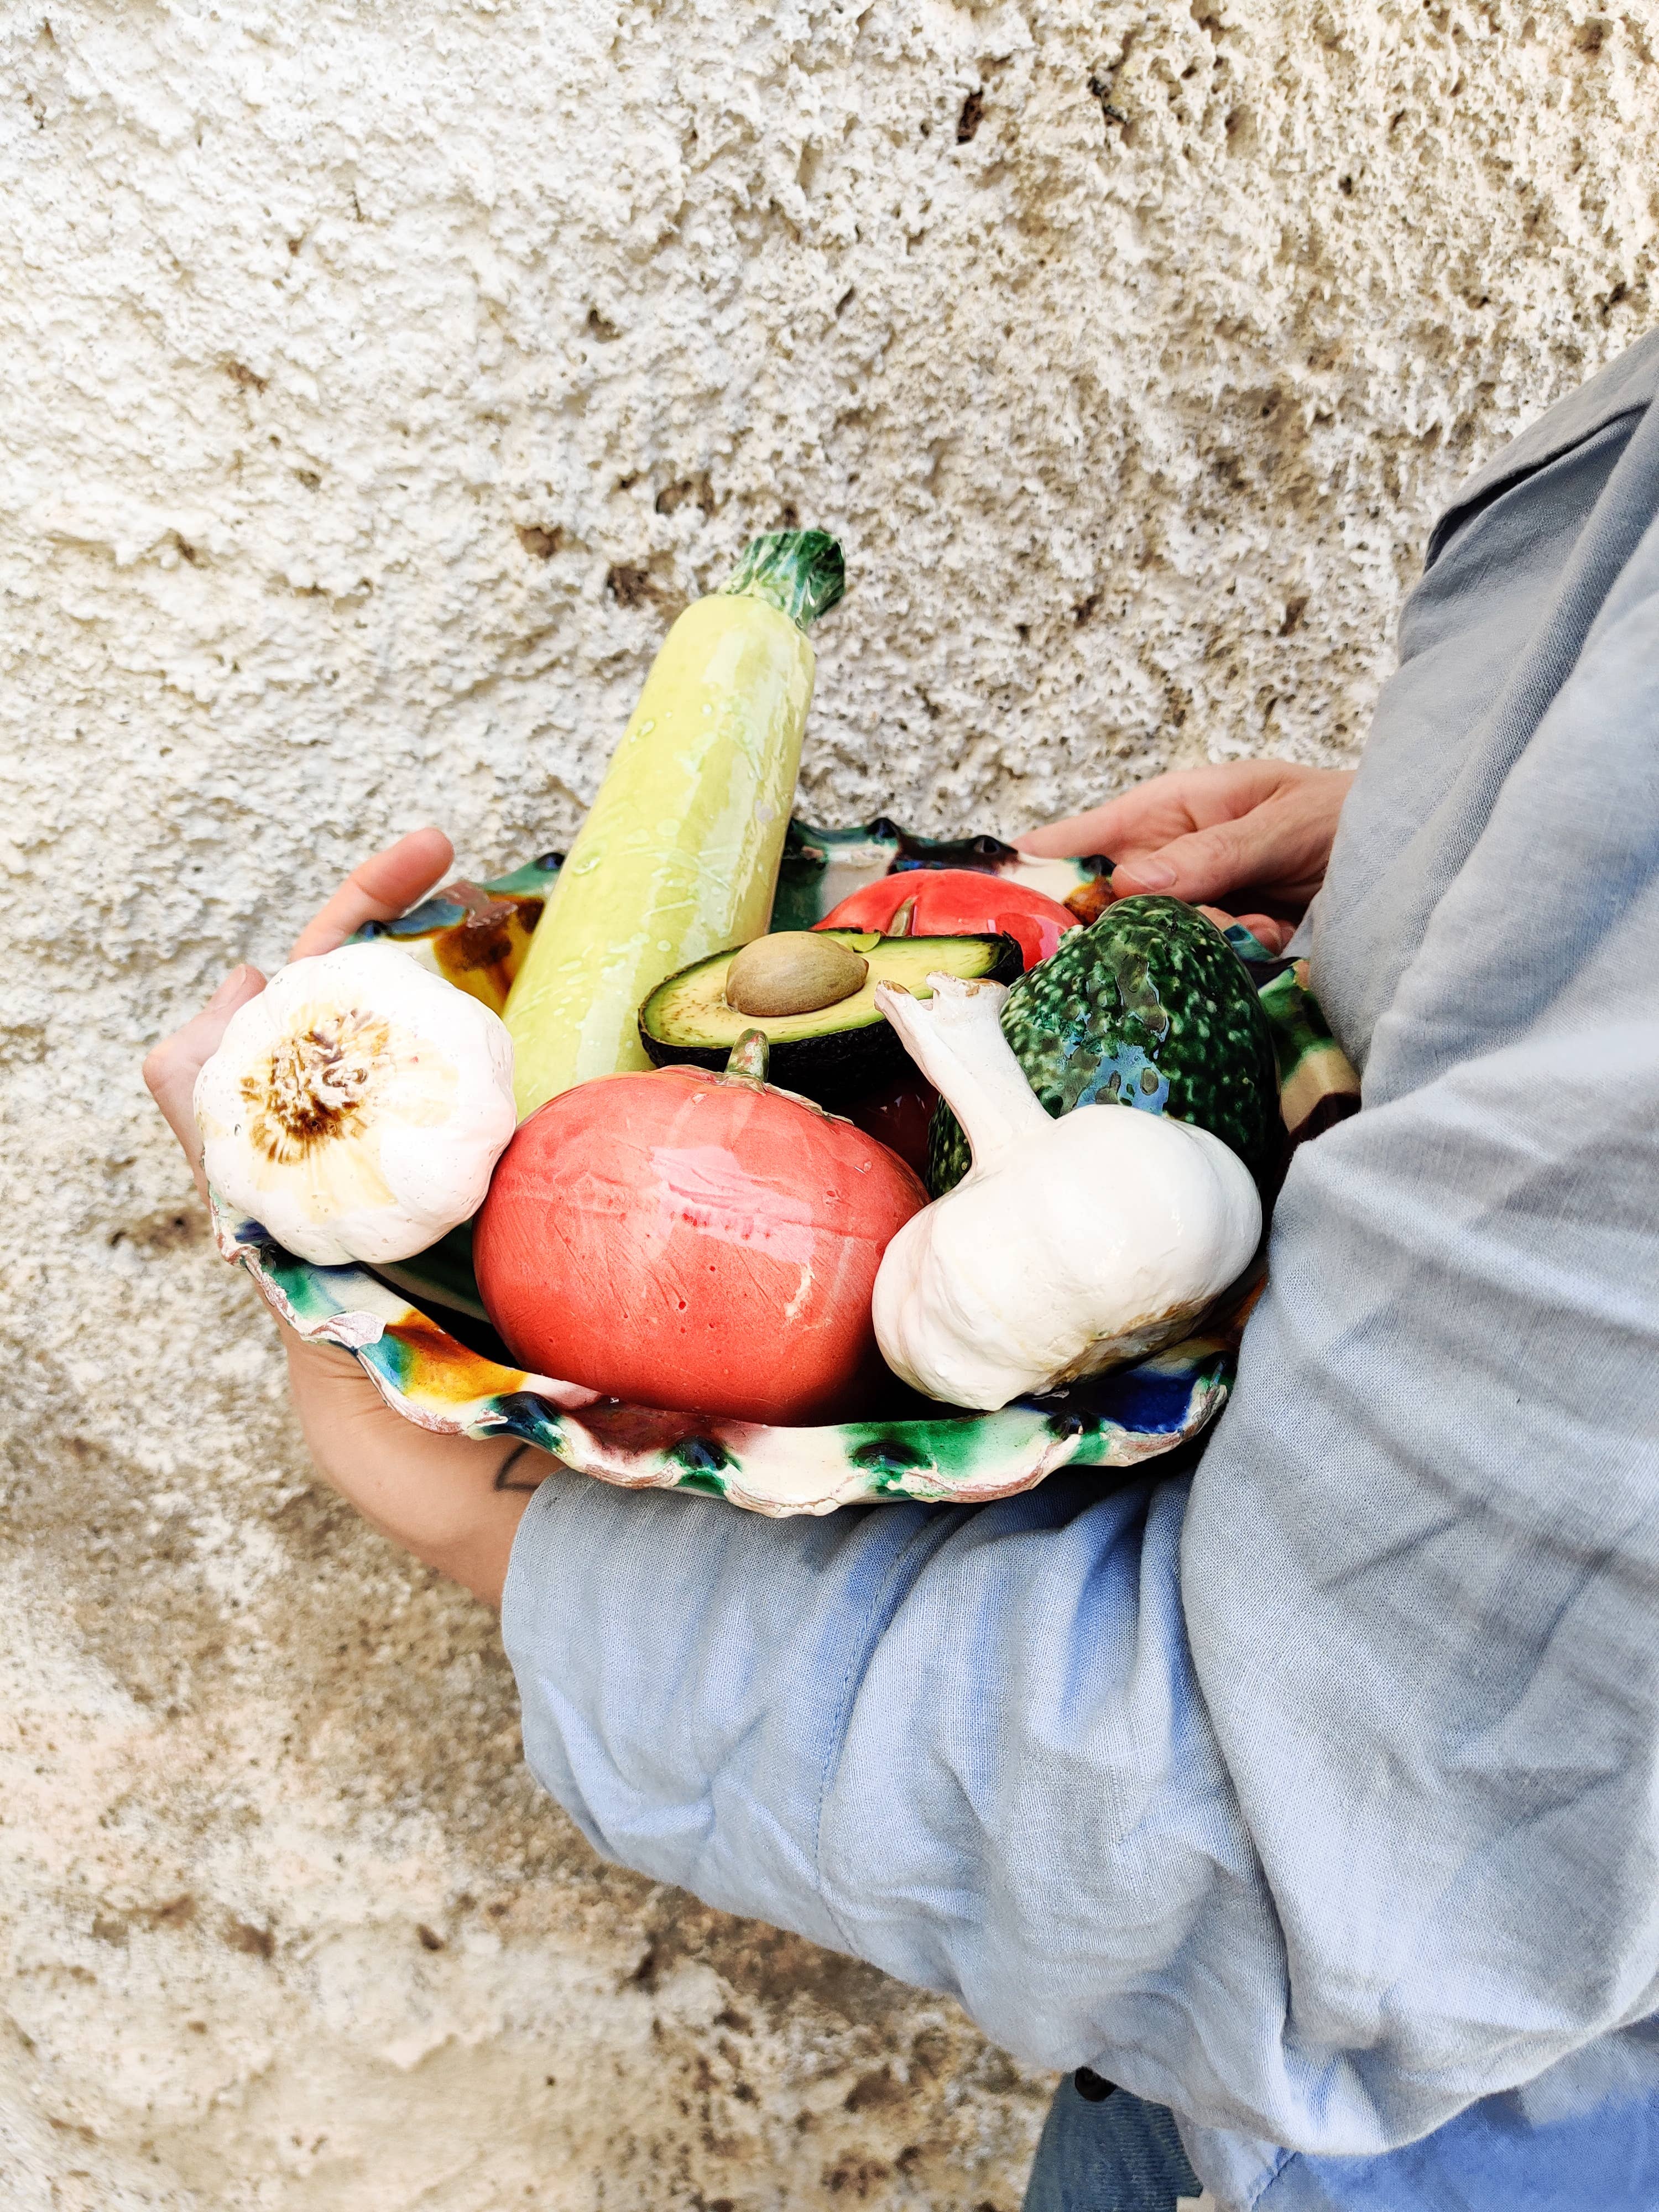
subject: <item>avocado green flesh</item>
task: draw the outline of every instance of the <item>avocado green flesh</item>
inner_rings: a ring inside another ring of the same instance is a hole
[[[1259,1181],[1271,1175],[1283,1143],[1271,1029],[1248,972],[1216,928],[1194,908],[1174,898],[1147,896],[1119,901],[1087,927],[1068,934],[1056,951],[1015,983],[1002,1010],[1002,1027],[1042,1104],[1054,1117],[1091,1103],[1119,1103],[1170,1114],[1210,1130],[1238,1154]],[[930,1131],[927,1186],[935,1196],[953,1187],[969,1164],[969,1146],[953,1113],[941,1103]]]
[[[1016,942],[1004,934],[913,938],[848,931],[823,932],[868,961],[868,972],[860,990],[822,1009],[783,1016],[747,1016],[726,1003],[724,982],[738,947],[686,968],[658,987],[641,1009],[640,1034],[646,1052],[657,1065],[689,1064],[720,1071],[739,1036],[750,1029],[762,1030],[769,1042],[769,1080],[819,1100],[850,1098],[889,1079],[909,1064],[902,1044],[875,1003],[875,988],[883,980],[903,986],[921,999],[931,995],[927,975],[939,971],[968,980],[1010,981],[1020,972],[1021,957]]]

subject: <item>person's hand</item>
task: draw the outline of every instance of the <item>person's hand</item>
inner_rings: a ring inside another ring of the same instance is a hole
[[[494,1443],[434,1434],[404,1420],[387,1406],[359,1363],[343,1350],[302,1340],[287,1324],[280,1324],[286,1342],[292,1394],[308,1447],[319,1472],[380,1532],[491,1604],[499,1604],[512,1543],[531,1492],[557,1467],[550,1455],[504,1441]],[[450,840],[435,828],[411,833],[358,867],[297,938],[290,958],[334,951],[368,920],[388,920],[407,910],[444,875],[453,862]],[[144,1080],[181,1146],[204,1200],[202,1146],[192,1109],[196,1079],[238,1009],[264,989],[265,978],[252,966],[240,966],[227,977],[204,1010],[154,1049],[143,1065]]]
[[[1281,950],[1322,882],[1352,772],[1310,768],[1274,760],[1253,760],[1161,775],[1098,807],[1027,834],[1014,842],[1033,857],[1104,854],[1116,863],[1110,886],[1114,897],[1164,891],[1203,907],[1215,919],[1242,921],[1271,951]]]

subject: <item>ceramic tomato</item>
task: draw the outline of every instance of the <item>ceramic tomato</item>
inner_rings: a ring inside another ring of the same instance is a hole
[[[1018,942],[1027,969],[1053,953],[1065,932],[1079,927],[1078,918],[1064,906],[1039,891],[994,874],[960,869],[911,869],[882,877],[849,895],[815,927],[820,929],[854,929],[904,935],[961,935],[1002,932]]]
[[[939,1103],[939,1092],[913,1069],[880,1088],[865,1093],[846,1107],[847,1115],[857,1127],[890,1149],[920,1176],[926,1176],[932,1121]]]
[[[771,1424],[812,1424],[859,1417],[891,1385],[874,1340],[870,1297],[888,1241],[927,1201],[915,1174],[860,1129],[764,1082],[765,1039],[749,1031],[723,1076],[683,1066],[595,1079],[558,1094],[521,1124],[499,1164],[474,1230],[473,1258],[481,1295],[496,1329],[521,1365],[635,1403]]]

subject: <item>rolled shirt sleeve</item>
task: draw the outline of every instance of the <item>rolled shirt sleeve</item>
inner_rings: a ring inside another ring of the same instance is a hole
[[[1269,1287],[1247,1331],[1236,1391],[1194,1473],[1121,1486],[1078,1474],[977,1512],[896,1505],[775,1523],[712,1503],[553,1481],[533,1501],[514,1553],[503,1615],[533,1770],[607,1856],[958,1996],[991,2035],[1035,2062],[1096,2069],[1205,2127],[1328,2154],[1385,2151],[1659,2007],[1659,424],[1635,408],[1554,457],[1446,537],[1411,617],[1315,927],[1316,981],[1364,1076],[1364,1110],[1297,1153],[1274,1216]]]

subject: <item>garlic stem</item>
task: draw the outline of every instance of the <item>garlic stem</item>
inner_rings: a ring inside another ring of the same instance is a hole
[[[919,1000],[902,987],[884,981],[874,992],[877,1004],[926,1078],[948,1101],[969,1140],[975,1172],[981,1172],[1006,1148],[1035,1130],[1048,1127],[1049,1118],[1036,1097],[1001,1030],[1000,1017],[1007,988],[988,981],[973,981],[936,972],[927,979],[934,996]]]

